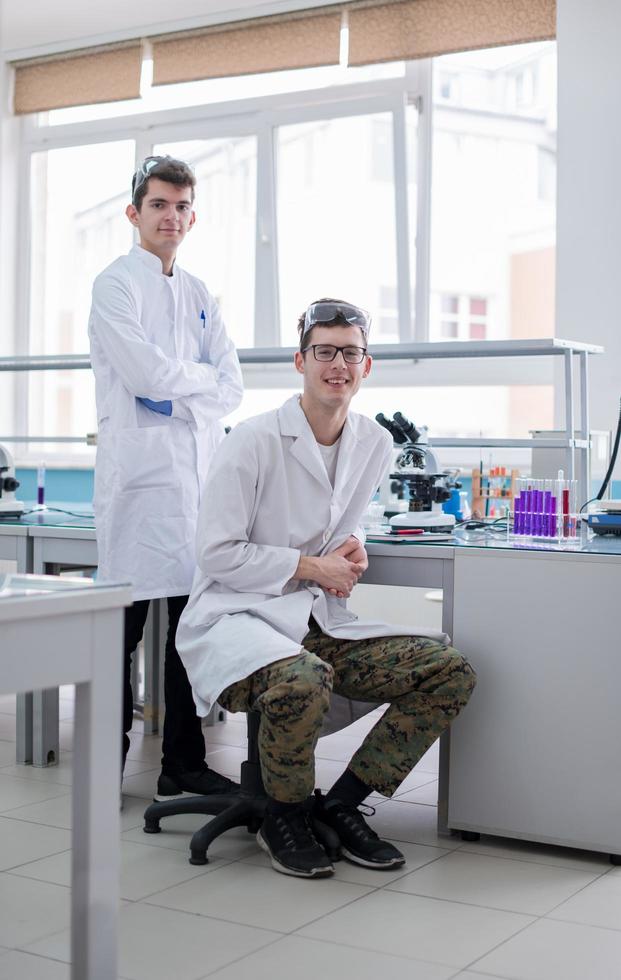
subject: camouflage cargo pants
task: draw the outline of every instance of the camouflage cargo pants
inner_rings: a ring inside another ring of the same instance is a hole
[[[338,640],[324,634],[312,619],[301,655],[272,663],[228,687],[217,700],[230,711],[258,710],[261,715],[259,747],[263,779],[267,793],[281,802],[299,802],[314,792],[314,752],[332,690],[344,696],[363,701],[390,704],[349,762],[349,768],[363,781],[384,795],[391,796],[411,769],[466,704],[477,680],[473,668],[456,649],[425,637],[402,636],[355,640]]]

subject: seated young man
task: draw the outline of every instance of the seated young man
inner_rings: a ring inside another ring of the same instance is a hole
[[[268,799],[266,816],[256,838],[279,872],[304,877],[327,876],[335,870],[314,835],[311,816],[332,827],[339,836],[342,856],[358,865],[382,869],[403,865],[405,858],[393,844],[378,839],[357,808],[373,789],[389,797],[468,701],[475,683],[474,670],[441,634],[361,620],[347,611],[346,600],[368,563],[358,524],[390,463],[392,440],[376,422],[349,411],[350,402],[372,367],[367,345],[370,318],[366,312],[345,302],[321,300],[311,304],[299,321],[300,349],[295,355],[295,368],[303,378],[303,393],[292,397],[278,409],[238,424],[218,448],[205,490],[198,524],[197,569],[190,598],[177,632],[177,645],[190,679],[199,714],[206,714],[216,699],[230,711],[260,711],[260,764]],[[326,797],[307,803],[314,789],[314,751],[332,691],[353,699],[389,704]]]

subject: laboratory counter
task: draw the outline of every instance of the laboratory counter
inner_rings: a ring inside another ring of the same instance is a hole
[[[621,855],[621,782],[618,778],[618,746],[621,742],[621,714],[617,708],[621,686],[621,654],[617,640],[617,604],[621,589],[621,538],[594,536],[567,542],[511,540],[496,533],[462,531],[449,540],[367,543],[369,565],[363,583],[443,589],[442,627],[477,669],[478,683],[470,703],[441,743],[438,817],[440,830],[493,834]],[[39,572],[59,568],[81,549],[82,561],[96,565],[96,543],[92,518],[72,518],[51,512],[16,522],[15,533],[22,535],[26,526]]]

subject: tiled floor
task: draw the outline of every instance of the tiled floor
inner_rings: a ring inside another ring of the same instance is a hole
[[[332,880],[302,881],[276,874],[250,835],[241,830],[231,832],[211,845],[209,865],[195,868],[186,861],[189,836],[206,818],[191,816],[168,819],[160,836],[144,836],[141,815],[155,788],[160,754],[159,739],[135,732],[125,776],[122,839],[120,974],[123,980],[280,980],[294,975],[295,980],[397,980],[494,980],[621,980],[621,869],[612,867],[605,856],[488,838],[465,844],[458,837],[440,838],[436,835],[437,750],[428,752],[392,801],[373,800],[377,813],[370,819],[378,831],[398,842],[407,857],[406,867],[390,873],[373,872],[341,861]],[[70,811],[72,704],[69,690],[63,689],[61,724],[65,752],[60,766],[42,770],[14,765],[14,699],[0,699],[0,980],[67,980],[70,853]],[[231,715],[226,723],[206,732],[208,756],[211,766],[234,777],[245,752],[245,718]],[[372,722],[372,717],[318,743],[318,784],[326,789],[339,773],[360,736]]]

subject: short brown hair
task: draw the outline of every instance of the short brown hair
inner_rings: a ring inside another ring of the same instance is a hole
[[[140,167],[134,174],[132,178],[132,202],[139,212],[147,192],[149,181],[153,177],[172,184],[178,187],[189,187],[191,191],[191,200],[194,201],[195,193],[196,178],[192,169],[187,163],[167,155],[162,157],[155,156],[147,157]],[[148,176],[145,176],[144,168],[148,162],[153,160],[158,161],[148,168]]]
[[[299,316],[297,327],[299,335],[299,350],[302,351],[302,343],[306,347],[310,346],[308,343],[308,339],[312,334],[314,326],[322,326],[322,323],[316,323],[305,335],[304,332],[306,310]],[[344,306],[350,306],[355,305],[346,301],[340,300],[330,297],[323,297],[313,301],[309,305],[309,307],[318,303],[332,303]],[[336,316],[324,325],[336,325],[351,326],[342,313],[338,312]]]

